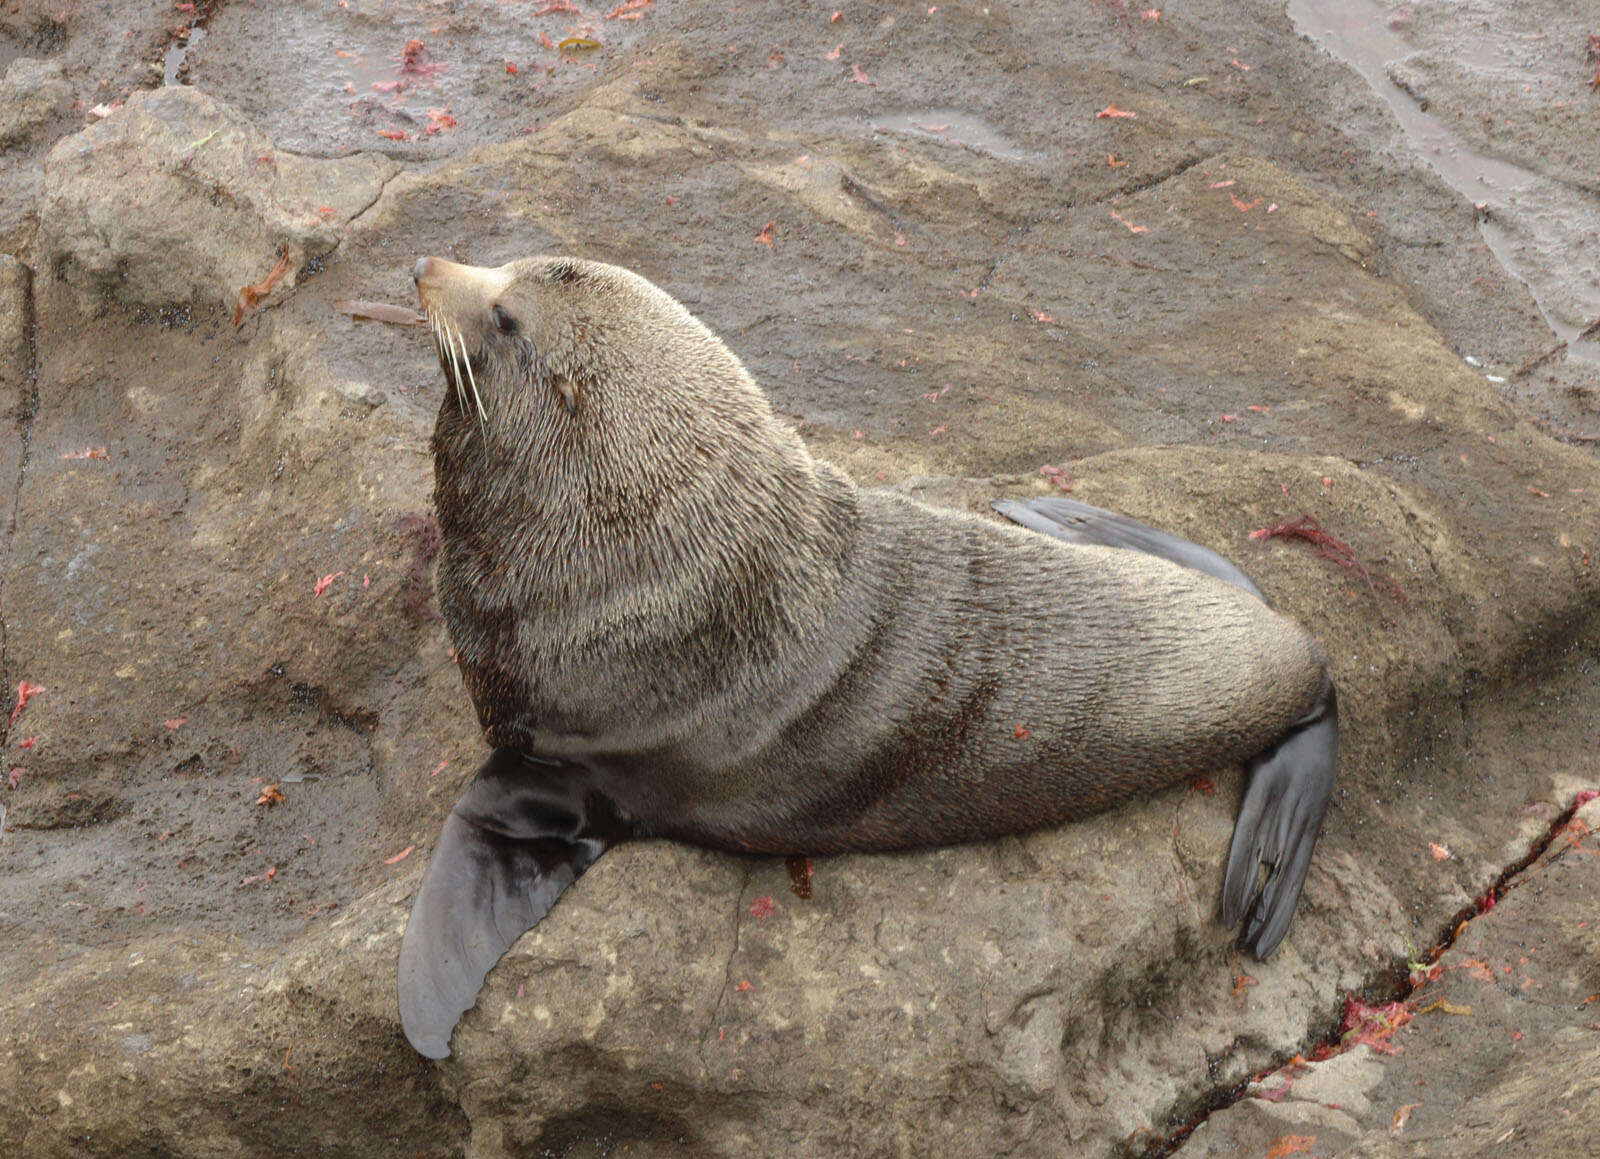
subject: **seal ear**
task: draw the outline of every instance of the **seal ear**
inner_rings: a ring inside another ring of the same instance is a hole
[[[400,952],[398,980],[399,1012],[405,1035],[417,1051],[428,1058],[448,1057],[450,1034],[463,1013],[473,1005],[488,971],[521,935],[541,920],[562,892],[624,833],[609,808],[595,809],[587,771],[580,766],[539,760],[511,748],[495,749],[446,820],[407,923]]]
[[[565,375],[555,375],[552,381],[553,388],[566,407],[569,416],[575,416],[582,393],[576,381]]]

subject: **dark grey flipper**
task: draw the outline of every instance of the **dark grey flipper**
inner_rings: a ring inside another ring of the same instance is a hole
[[[1250,761],[1248,783],[1235,827],[1224,881],[1222,919],[1228,929],[1242,924],[1238,943],[1264,960],[1281,941],[1293,916],[1335,780],[1338,748],[1337,698],[1331,682],[1326,682],[1315,706],[1270,749]],[[1049,497],[1024,501],[996,500],[991,507],[1018,524],[1069,542],[1135,549],[1214,576],[1266,602],[1260,591],[1239,568],[1213,551],[1121,515],[1065,498]]]
[[[997,500],[990,503],[993,509],[1022,526],[1073,543],[1129,548],[1208,574],[1231,584],[1266,602],[1262,594],[1241,569],[1215,552],[1122,515],[1066,498],[1048,497],[1028,500]]]
[[[1248,783],[1236,822],[1224,882],[1221,918],[1228,929],[1243,923],[1238,943],[1263,960],[1272,953],[1286,932],[1298,900],[1335,780],[1338,748],[1337,697],[1330,680],[1314,708],[1269,750],[1251,761]],[[1258,886],[1261,867],[1268,867],[1266,881]]]
[[[488,971],[522,934],[539,922],[566,888],[611,845],[628,834],[606,802],[591,791],[589,773],[580,766],[540,760],[511,748],[494,749],[446,820],[407,922],[399,959],[399,1013],[406,1036],[417,1051],[428,1058],[448,1057],[450,1033],[463,1013],[473,1005]]]

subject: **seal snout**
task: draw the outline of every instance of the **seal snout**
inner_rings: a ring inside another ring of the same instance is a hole
[[[459,263],[438,257],[424,256],[416,261],[411,272],[419,296],[425,307],[445,312],[453,318],[462,320],[486,314],[496,298],[514,280],[507,269],[487,269]]]
[[[422,257],[412,267],[412,277],[433,334],[441,366],[462,410],[467,410],[469,394],[481,423],[488,418],[477,383],[470,351],[460,318],[471,316],[483,306],[477,299],[492,296],[496,288],[486,284],[484,276],[494,273],[432,257]]]
[[[448,268],[455,264],[433,257],[425,256],[418,259],[412,268],[412,278],[420,299],[426,306],[436,304],[441,292],[448,278]]]

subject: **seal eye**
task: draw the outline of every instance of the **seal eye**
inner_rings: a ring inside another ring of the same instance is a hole
[[[516,320],[498,304],[491,309],[491,318],[496,328],[501,334],[508,335],[514,334],[517,329]]]

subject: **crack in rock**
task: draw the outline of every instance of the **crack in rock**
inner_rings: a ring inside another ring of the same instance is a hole
[[[1270,1066],[1224,1086],[1215,1087],[1183,1103],[1198,1110],[1183,1111],[1179,1105],[1157,1120],[1180,1124],[1163,1135],[1138,1132],[1119,1152],[1126,1159],[1161,1159],[1174,1154],[1211,1115],[1229,1108],[1247,1096],[1253,1084],[1295,1058],[1311,1058],[1319,1047],[1334,1047],[1341,1041],[1340,1016],[1335,1014],[1322,1032],[1308,1036],[1303,1046],[1290,1057],[1278,1057]],[[1471,922],[1488,913],[1504,895],[1522,884],[1521,876],[1545,854],[1558,836],[1567,830],[1578,811],[1591,797],[1579,793],[1523,855],[1506,866],[1485,893],[1451,917],[1428,951],[1420,957],[1423,964],[1431,965],[1453,946]],[[1376,1005],[1404,1002],[1415,989],[1409,962],[1399,961],[1370,975],[1360,989]]]
[[[1072,202],[1070,208],[1081,208],[1106,204],[1155,188],[1185,174],[1194,167],[1222,156],[1218,153],[1208,153],[1180,160],[1165,170],[1125,187],[1084,202]]]
[[[4,583],[14,552],[14,543],[19,518],[22,490],[30,457],[32,431],[39,404],[38,377],[37,328],[32,272],[28,266],[9,254],[0,266],[0,279],[15,285],[20,336],[21,370],[19,378],[19,404],[16,411],[18,428],[18,460],[5,532],[4,558],[0,562],[0,688],[11,688],[13,678],[9,668],[9,640]],[[9,724],[0,724],[0,746],[9,741]],[[0,283],[0,294],[10,288]]]
[[[753,876],[753,866],[747,863],[744,867],[733,913],[733,941],[724,964],[723,982],[718,991],[706,1032],[701,1036],[699,1051],[701,1066],[709,1082],[711,1075],[711,1070],[706,1052],[706,1045],[712,1032],[717,1029],[720,1016],[732,978],[732,968],[740,947],[742,930],[741,918],[743,913],[744,899]]]

